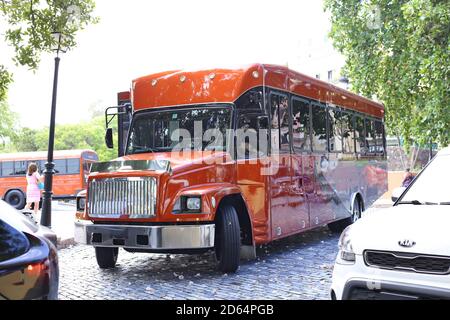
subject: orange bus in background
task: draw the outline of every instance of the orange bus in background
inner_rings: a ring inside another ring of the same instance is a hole
[[[40,151],[36,152],[28,152],[18,153],[0,154],[0,198],[17,209],[23,209],[26,203],[26,173],[29,163],[34,162],[37,164],[40,174],[43,174],[47,157],[47,151]],[[66,199],[75,198],[78,192],[85,188],[90,166],[93,162],[98,162],[98,156],[93,150],[67,150],[63,151],[54,151],[55,175],[53,181],[53,199]]]

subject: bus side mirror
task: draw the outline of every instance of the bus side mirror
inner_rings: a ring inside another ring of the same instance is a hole
[[[113,149],[114,148],[113,135],[113,130],[112,128],[108,128],[106,129],[105,140],[106,145],[109,149]]]
[[[258,116],[257,119],[257,123],[258,129],[267,129],[269,125],[269,120],[267,116]]]

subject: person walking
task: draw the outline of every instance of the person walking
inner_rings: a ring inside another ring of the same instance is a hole
[[[39,208],[40,197],[41,199],[41,194],[42,178],[38,171],[37,165],[34,163],[30,163],[28,167],[26,179],[27,179],[27,203],[25,209],[27,210],[31,210],[31,204],[34,203],[34,212],[36,216]]]
[[[407,188],[412,181],[415,177],[415,175],[411,172],[409,168],[407,168],[405,172],[404,177],[402,184],[402,188],[403,187]]]

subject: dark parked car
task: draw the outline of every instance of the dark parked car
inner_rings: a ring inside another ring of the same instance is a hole
[[[32,220],[0,199],[0,300],[17,300],[24,299],[29,300],[52,299],[57,299],[58,295],[59,273],[58,259],[56,245],[56,235],[49,229],[35,224]]]

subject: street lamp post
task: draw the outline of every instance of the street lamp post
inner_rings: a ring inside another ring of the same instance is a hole
[[[59,53],[65,51],[61,48],[63,37],[62,32],[53,32],[52,35],[56,42],[57,47],[55,49],[56,53],[54,74],[53,89],[50,121],[48,149],[47,161],[45,165],[44,178],[45,176],[42,208],[41,220],[40,222],[42,226],[51,227],[51,205],[53,190],[52,192],[52,187],[54,171],[53,153],[54,149],[55,121],[56,109],[57,91],[59,67],[60,60]]]

